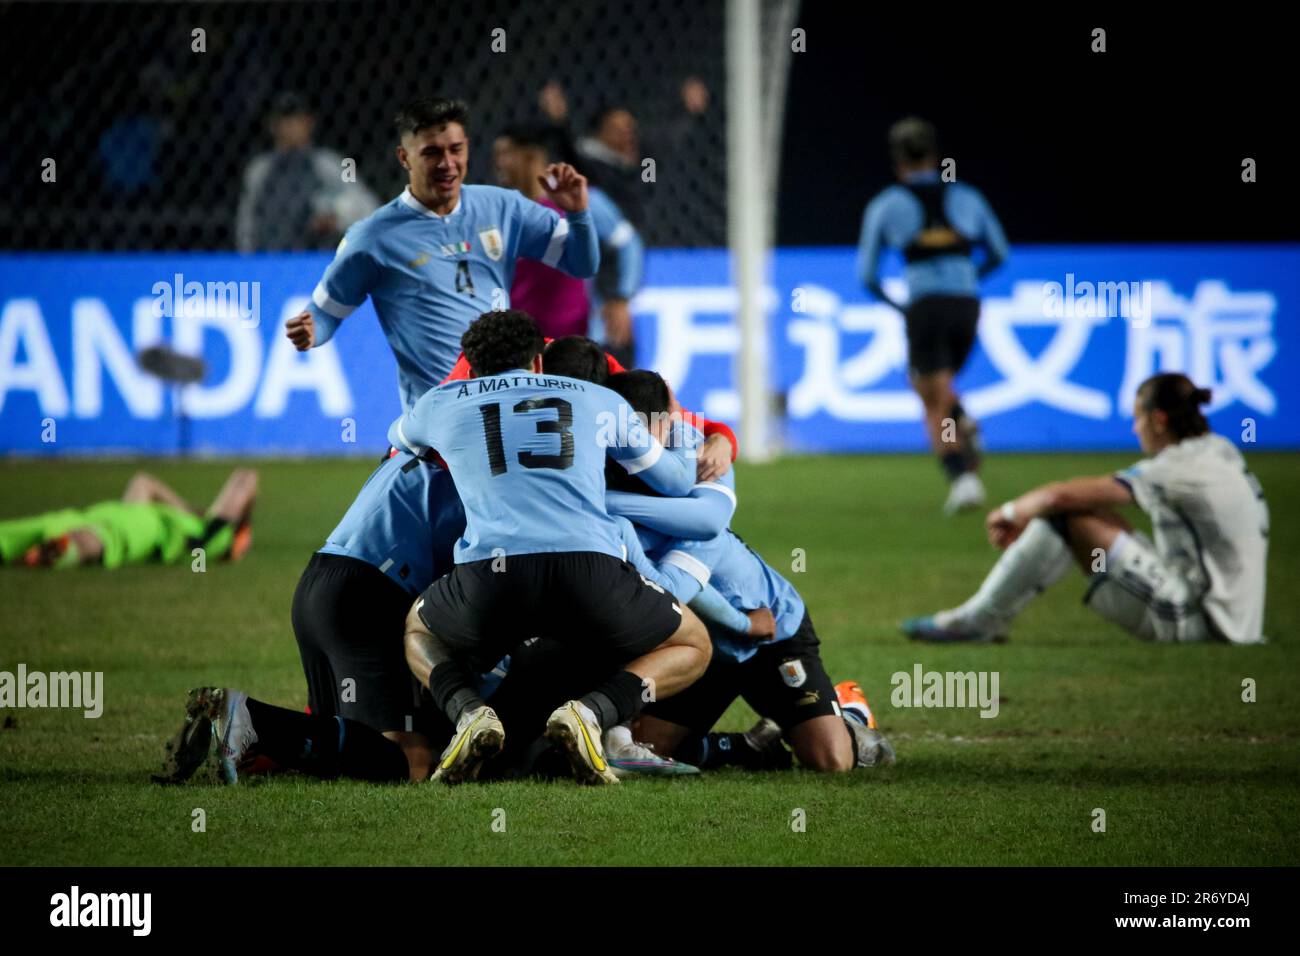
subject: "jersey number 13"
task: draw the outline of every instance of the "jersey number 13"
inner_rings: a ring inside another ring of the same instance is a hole
[[[522,414],[543,409],[556,409],[557,417],[553,419],[542,419],[535,422],[537,432],[543,434],[557,434],[560,438],[560,454],[539,454],[523,450],[515,457],[524,468],[569,469],[574,463],[574,440],[571,430],[573,419],[572,406],[567,400],[554,398],[530,399],[515,404],[512,409],[513,414]],[[501,409],[499,403],[492,403],[480,407],[489,464],[492,476],[504,474],[507,470],[501,423]]]

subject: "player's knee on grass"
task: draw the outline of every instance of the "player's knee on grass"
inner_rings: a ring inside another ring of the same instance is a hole
[[[802,768],[823,772],[840,773],[852,770],[856,762],[852,737],[842,717],[832,715],[813,718],[797,725],[786,735]]]
[[[432,771],[435,758],[430,741],[424,734],[402,731],[389,731],[384,733],[385,737],[398,744],[407,760],[409,771],[408,779],[413,782],[422,782],[428,779]]]

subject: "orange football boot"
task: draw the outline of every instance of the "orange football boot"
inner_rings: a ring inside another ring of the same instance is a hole
[[[865,716],[867,726],[872,729],[877,729],[876,722],[865,695],[859,684],[853,680],[846,680],[834,685],[838,701],[842,709],[852,709]]]

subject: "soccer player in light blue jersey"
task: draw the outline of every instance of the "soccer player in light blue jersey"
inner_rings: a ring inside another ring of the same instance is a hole
[[[704,673],[711,652],[706,630],[690,610],[647,581],[623,560],[618,524],[605,512],[605,466],[607,458],[663,494],[687,494],[696,479],[692,461],[667,453],[618,394],[590,383],[541,373],[542,336],[526,313],[511,310],[483,314],[461,340],[474,377],[428,391],[389,430],[393,444],[420,455],[434,448],[447,464],[465,505],[467,528],[456,548],[456,569],[427,588],[407,618],[406,652],[412,671],[457,729],[433,776],[449,784],[477,778],[484,761],[502,750],[505,726],[477,692],[473,675],[488,670],[516,645],[534,636],[551,639],[604,666],[606,677],[594,690],[555,709],[546,723],[546,736],[566,753],[576,778],[587,783],[616,783],[600,745],[604,729],[631,720],[648,699],[672,696]]]
[[[481,312],[506,308],[517,259],[534,259],[580,279],[595,276],[599,265],[599,241],[588,206],[587,180],[568,164],[549,164],[540,180],[546,195],[565,213],[564,217],[512,190],[492,186],[463,184],[469,162],[468,107],[459,101],[435,99],[414,102],[397,114],[398,159],[410,177],[404,193],[349,229],[314,293],[310,309],[286,322],[286,333],[300,351],[326,343],[345,319],[369,297],[398,364],[400,395],[404,410],[450,373],[457,357],[461,335]]]
[[[625,532],[624,543],[641,572],[689,603],[707,621],[715,653],[703,678],[673,698],[649,704],[635,724],[633,737],[662,757],[672,757],[703,769],[731,764],[760,769],[770,765],[768,758],[782,733],[789,740],[802,767],[826,771],[843,771],[892,759],[892,750],[877,730],[862,692],[834,686],[820,659],[820,643],[799,592],[727,527],[735,508],[734,476],[730,472],[715,482],[702,483],[693,489],[694,498],[671,498],[612,491],[607,494],[608,509],[640,522],[635,538]],[[610,377],[608,384],[641,414],[653,419],[670,408],[671,396],[660,375],[639,369]],[[708,733],[738,695],[776,728],[775,736],[761,725],[748,735]],[[699,434],[678,430],[686,441],[699,441]],[[745,740],[758,733],[766,740]]]
[[[975,343],[980,306],[979,282],[1001,265],[1008,255],[1008,245],[1000,223],[982,194],[966,183],[940,177],[936,131],[930,123],[913,117],[897,122],[890,130],[889,143],[899,182],[885,189],[871,201],[864,212],[858,259],[858,276],[869,292],[903,312],[909,346],[910,381],[923,404],[929,441],[952,485],[944,510],[950,514],[983,504],[986,495],[978,474],[980,448],[976,422],[963,409],[953,383]],[[879,278],[880,255],[886,247],[898,248],[905,258],[909,300],[906,306],[887,297]],[[974,252],[982,247],[984,256],[978,262]]]

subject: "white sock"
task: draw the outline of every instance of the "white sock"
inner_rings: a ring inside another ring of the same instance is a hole
[[[1002,555],[986,577],[976,594],[957,608],[936,614],[936,621],[941,627],[957,624],[988,631],[996,631],[1006,626],[1036,595],[1061,579],[1068,571],[1072,563],[1072,555],[1066,544],[1046,520],[1039,518],[1031,521],[1021,535]]]
[[[1112,567],[1117,566],[1121,556],[1127,548],[1131,538],[1128,532],[1120,531],[1115,538],[1106,553],[1107,567]]]
[[[632,745],[634,741],[630,727],[626,724],[620,724],[610,728],[605,732],[604,747],[608,751],[619,751]]]

